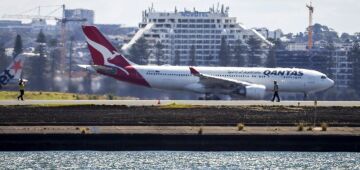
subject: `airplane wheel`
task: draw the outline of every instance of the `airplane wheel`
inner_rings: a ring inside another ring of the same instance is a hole
[[[206,96],[205,99],[206,100],[221,100],[221,98],[215,95],[208,95],[210,96]]]

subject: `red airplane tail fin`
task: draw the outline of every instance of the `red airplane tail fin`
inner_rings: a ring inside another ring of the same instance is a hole
[[[99,31],[97,27],[93,26],[82,26],[82,27],[88,46],[90,52],[94,63],[96,65],[111,65],[111,64],[124,68],[133,64],[118,52],[118,51],[103,34]]]

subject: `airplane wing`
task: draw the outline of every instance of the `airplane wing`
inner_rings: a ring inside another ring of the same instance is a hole
[[[209,88],[219,87],[230,88],[239,88],[239,86],[243,87],[248,86],[253,84],[244,81],[240,81],[232,79],[215,76],[208,75],[200,73],[192,67],[190,67],[191,74],[200,78],[199,83],[200,83],[206,87]]]
[[[192,67],[190,67],[190,71],[193,76],[199,77],[199,84],[203,85],[205,89],[208,89],[210,93],[213,92],[219,92],[225,94],[239,96],[244,96],[248,98],[258,99],[262,99],[265,95],[266,87],[263,85],[255,84],[244,81],[240,81],[238,80],[209,75],[200,73],[195,69]]]

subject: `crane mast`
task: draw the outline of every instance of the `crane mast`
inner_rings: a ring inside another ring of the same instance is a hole
[[[310,5],[306,5],[307,9],[308,7],[309,13],[309,19],[308,34],[308,49],[311,50],[313,46],[313,17],[314,7],[313,7],[311,2],[310,1]]]
[[[69,18],[65,16],[66,10],[64,3],[63,5],[57,5],[52,7],[57,7],[55,10],[50,13],[51,14],[61,9],[62,13],[62,16],[60,17],[46,15],[42,16],[40,11],[42,7],[48,7],[46,6],[39,6],[28,11],[32,11],[36,10],[37,14],[37,15],[22,14],[8,15],[3,15],[2,18],[6,18],[27,19],[48,20],[54,20],[60,23],[61,35],[60,34],[61,42],[60,62],[59,64],[61,69],[60,71],[63,76],[66,73],[65,68],[65,61],[67,53],[66,47],[67,39],[67,29],[66,24],[69,22],[87,22],[86,18]],[[69,83],[71,80],[72,75],[71,68],[71,63],[72,57],[70,52],[69,61],[69,65],[70,63],[69,70]]]

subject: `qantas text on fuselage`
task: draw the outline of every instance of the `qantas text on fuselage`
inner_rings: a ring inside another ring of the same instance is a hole
[[[224,95],[232,97],[245,97],[255,99],[262,99],[267,91],[272,91],[274,81],[277,81],[280,91],[285,92],[300,92],[305,94],[325,90],[333,86],[334,82],[324,74],[314,70],[291,68],[268,68],[246,67],[208,67],[176,66],[162,66],[140,65],[135,64],[123,57],[95,26],[83,26],[83,29],[94,64],[95,65],[79,65],[79,66],[116,79],[122,81],[134,84],[153,88],[170,90],[187,91],[203,94]]]

